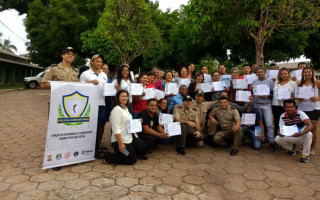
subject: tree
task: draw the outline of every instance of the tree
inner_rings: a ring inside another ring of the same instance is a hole
[[[13,53],[12,49],[13,50],[17,51],[17,47],[11,43],[10,39],[5,39],[1,45],[0,47],[4,50],[8,51],[9,52]]]
[[[27,46],[32,62],[39,64],[41,66],[48,66],[53,63],[57,63],[61,58],[62,49],[67,46],[71,46],[75,48],[79,57],[78,59],[83,59],[87,56],[87,52],[82,52],[82,44],[80,38],[81,33],[91,28],[96,26],[98,19],[102,12],[105,0],[66,0],[62,1],[58,0],[34,0],[29,6],[27,17],[25,22],[27,34],[27,37],[30,41]]]
[[[108,39],[117,50],[120,55],[122,63],[130,63],[136,58],[140,56],[146,52],[156,47],[160,40],[161,40],[160,31],[152,20],[151,15],[150,9],[147,3],[143,0],[110,0],[106,2],[106,6],[104,12],[102,16],[99,20],[97,29],[101,31],[103,35],[102,36]]]
[[[25,14],[28,12],[28,7],[29,3],[33,2],[35,0],[0,0],[0,11],[2,11],[10,9],[14,9],[18,11],[20,15]]]
[[[320,18],[320,2],[312,0],[235,0],[215,0],[211,1],[199,0],[191,0],[187,10],[188,15],[194,23],[194,29],[207,37],[205,41],[207,42],[213,37],[209,34],[219,37],[228,44],[238,44],[242,34],[249,35],[254,42],[255,52],[255,60],[257,65],[264,65],[264,47],[267,41],[274,36],[274,32],[283,30],[286,27],[297,27],[308,28],[318,26],[317,22]]]
[[[306,57],[311,59],[311,61],[313,68],[318,69],[320,69],[320,33],[319,35],[320,29],[317,30],[317,31],[310,35],[309,39],[308,40],[308,44],[306,48],[305,49],[305,55]]]

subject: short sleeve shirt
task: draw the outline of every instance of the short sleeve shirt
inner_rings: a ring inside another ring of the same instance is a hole
[[[280,118],[279,123],[279,127],[281,127],[283,125],[289,126],[293,125],[297,125],[299,128],[303,128],[305,124],[303,123],[307,120],[309,120],[309,117],[303,111],[297,110],[296,111],[296,112],[292,118],[288,116],[288,114],[286,112],[281,115]]]
[[[229,105],[227,109],[223,109],[219,107],[214,108],[210,113],[213,117],[216,117],[222,130],[230,130],[232,127],[235,121],[240,120],[240,116],[238,110],[230,107]]]
[[[49,67],[46,71],[44,76],[41,82],[56,81],[63,81],[76,82],[78,81],[77,72],[75,69],[71,68],[68,71],[63,67],[62,62],[55,66]]]
[[[201,104],[200,105],[196,103],[196,102],[195,100],[192,104],[191,109],[196,110],[197,113],[199,118],[200,124],[201,126],[204,125],[207,114],[207,111],[214,106],[214,104],[218,101],[204,102]]]
[[[180,108],[174,112],[174,117],[180,119],[190,121],[196,123],[200,123],[198,115],[195,109],[185,110],[184,108]]]
[[[159,119],[158,114],[154,113],[155,114],[152,114],[148,112],[146,111],[148,110],[144,110],[138,114],[138,118],[142,118],[143,119],[142,126],[145,127],[147,126],[148,127],[154,130],[155,130],[155,129],[159,124]]]

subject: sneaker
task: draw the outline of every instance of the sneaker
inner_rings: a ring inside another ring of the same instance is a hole
[[[237,155],[238,151],[239,150],[236,150],[232,149],[230,153],[231,156],[233,156]]]
[[[176,150],[177,153],[183,155],[185,155],[185,151],[183,147],[177,147]]]
[[[308,163],[309,161],[309,156],[302,155],[300,161],[304,163]]]
[[[269,144],[269,151],[275,151],[275,144]]]
[[[296,151],[288,151],[288,153],[291,157],[292,156],[296,155]]]

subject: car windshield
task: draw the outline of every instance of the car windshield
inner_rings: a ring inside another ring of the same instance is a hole
[[[38,77],[42,77],[44,74],[44,72],[40,72],[37,76]]]

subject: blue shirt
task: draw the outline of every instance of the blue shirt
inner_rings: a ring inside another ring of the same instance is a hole
[[[175,105],[182,105],[182,102],[183,98],[180,93],[178,94],[177,95],[172,97],[169,103],[168,109],[172,112],[173,109]]]

